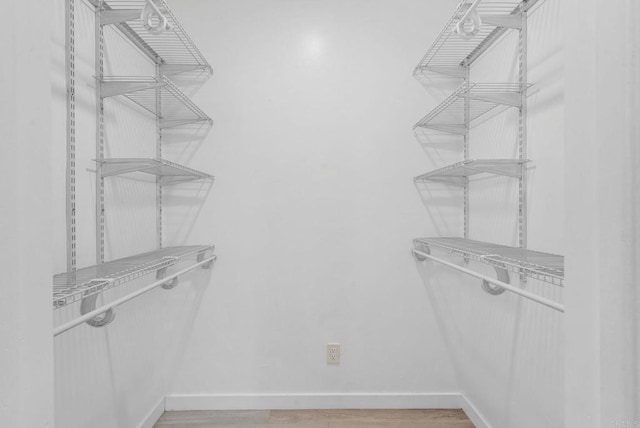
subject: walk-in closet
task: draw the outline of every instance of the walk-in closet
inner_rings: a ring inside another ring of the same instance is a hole
[[[0,317],[0,426],[15,428],[640,428],[640,149],[640,58],[639,3],[631,1],[559,0],[32,0],[7,4],[0,32],[4,56],[0,82],[2,130],[1,233],[7,307]]]

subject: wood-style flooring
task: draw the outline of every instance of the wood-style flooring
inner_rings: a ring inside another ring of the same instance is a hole
[[[462,410],[259,410],[255,411],[180,411],[164,412],[154,428],[202,428],[206,427],[219,428],[385,428],[389,427],[410,428],[475,428]]]

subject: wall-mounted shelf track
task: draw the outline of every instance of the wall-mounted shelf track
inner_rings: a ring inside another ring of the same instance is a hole
[[[163,129],[196,123],[212,124],[212,119],[198,107],[166,77],[159,79],[152,77],[139,77],[105,76],[101,82],[101,96],[104,98],[121,95],[127,98],[147,111],[160,118],[160,128]],[[158,96],[162,100],[161,104],[157,102]]]
[[[173,266],[178,262],[192,258],[196,262],[213,255],[214,246],[185,246],[169,247],[88,267],[65,273],[54,275],[53,308],[58,309],[93,295],[118,286],[155,271],[159,275],[163,275],[168,267]]]
[[[488,0],[479,3],[475,10],[480,17],[482,24],[475,34],[462,37],[455,32],[456,25],[476,2],[472,0],[462,0],[443,29],[414,70],[414,76],[429,74],[433,73],[462,79],[466,77],[466,69],[503,34],[510,29],[521,29],[522,23],[522,13],[521,0],[494,1]],[[525,10],[532,6],[537,0],[531,0],[524,4]]]
[[[107,158],[99,161],[102,165],[101,171],[103,177],[113,176],[135,172],[141,172],[151,174],[160,177],[163,185],[167,185],[196,180],[214,180],[214,176],[162,159],[140,158]]]
[[[150,31],[144,24],[141,18],[143,10],[149,6],[147,0],[102,0],[102,12],[99,14],[102,26],[115,26],[136,46],[155,63],[161,67],[163,76],[195,71],[207,78],[212,75],[212,68],[171,11],[164,0],[152,0],[156,7],[167,21],[169,29],[162,32]],[[98,0],[90,0],[93,5],[97,7],[99,3]]]
[[[487,264],[499,269],[504,269],[519,275],[522,274],[535,279],[559,286],[564,286],[564,256],[541,252],[460,238],[445,237],[447,238],[419,238],[414,240],[414,248],[421,251],[437,248],[451,254],[458,255],[470,260]]]
[[[413,178],[415,183],[436,182],[461,187],[465,187],[468,178],[472,176],[484,173],[511,177],[516,178],[521,178],[522,174],[522,170],[521,166],[525,163],[529,162],[528,160],[508,159],[493,159],[473,160],[471,159],[453,164]]]
[[[477,119],[500,105],[520,108],[522,104],[522,92],[532,85],[521,85],[517,83],[476,83],[474,84],[463,84],[449,97],[414,125],[414,129],[420,127],[458,135],[465,135],[471,122]]]

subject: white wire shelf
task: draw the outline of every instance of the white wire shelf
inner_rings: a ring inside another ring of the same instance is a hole
[[[105,177],[136,172],[143,172],[161,177],[162,184],[166,185],[195,180],[214,180],[214,176],[162,159],[152,158],[109,158],[96,161],[102,163],[102,176]]]
[[[455,27],[460,20],[467,12],[475,0],[461,0],[453,15],[443,29],[414,70],[414,76],[418,76],[432,73],[464,79],[466,75],[465,67],[469,66],[504,33],[510,29],[520,29],[522,25],[522,9],[519,5],[524,4],[527,9],[533,5],[537,0],[530,0],[526,3],[519,0],[496,1],[486,0],[479,3],[476,10],[482,20],[482,24],[476,34],[468,38],[464,38],[455,33]]]
[[[103,98],[122,95],[152,114],[160,118],[160,128],[165,129],[185,125],[202,123],[212,125],[212,120],[166,77],[159,79],[153,77],[107,76],[100,81],[101,87],[101,93]],[[161,102],[158,102],[158,95]]]
[[[155,63],[161,66],[163,74],[169,75],[188,72],[199,72],[199,76],[207,78],[211,76],[212,70],[210,65],[174,15],[164,0],[152,0],[167,21],[171,29],[159,33],[150,31],[142,24],[141,13],[147,4],[147,0],[103,0],[100,15],[101,25],[114,25],[144,53]],[[90,0],[93,5],[97,7],[99,0]]]
[[[503,269],[518,274],[522,274],[535,279],[559,286],[564,286],[564,256],[513,247],[461,238],[446,237],[444,238],[419,238],[414,240],[414,248],[418,250],[437,248],[448,253],[493,266],[494,268]]]
[[[116,287],[150,273],[160,271],[169,267],[180,261],[193,258],[200,262],[204,257],[213,255],[214,246],[185,246],[169,247],[89,267],[79,269],[73,272],[58,274],[53,277],[53,309],[58,309],[109,289]]]
[[[420,127],[456,135],[465,135],[467,130],[473,121],[500,105],[520,108],[522,104],[522,92],[532,85],[521,85],[517,83],[477,83],[468,85],[463,84],[449,97],[414,125],[414,129]],[[466,107],[465,99],[469,99],[468,112]]]
[[[421,175],[414,178],[414,182],[419,183],[434,182],[446,184],[460,187],[464,187],[468,178],[472,176],[484,173],[511,177],[516,178],[521,178],[522,174],[522,164],[529,162],[529,160],[508,159],[490,159],[476,160],[470,159],[453,164]]]

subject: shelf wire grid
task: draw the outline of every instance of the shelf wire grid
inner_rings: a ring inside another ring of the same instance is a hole
[[[53,308],[58,309],[71,304],[89,296],[111,289],[160,269],[169,267],[180,261],[209,252],[213,254],[214,246],[201,246],[185,246],[169,247],[80,269],[70,272],[60,274],[53,276]]]
[[[414,240],[414,247],[419,250],[424,246],[431,247],[436,247],[451,254],[459,256],[518,274],[533,278],[544,282],[563,287],[564,283],[564,256],[507,246],[461,238],[447,237],[445,238],[419,238]]]
[[[118,29],[147,55],[151,60],[165,68],[163,73],[168,75],[176,73],[202,70],[207,78],[211,76],[212,70],[210,65],[169,8],[165,0],[152,0],[160,11],[167,19],[171,29],[160,33],[152,33],[145,28],[140,18],[132,19],[117,24]],[[147,0],[103,0],[103,11],[141,11],[146,7]],[[90,0],[93,4],[97,6],[97,0]]]
[[[102,163],[102,171],[103,177],[113,176],[123,174],[135,172],[143,172],[161,177],[162,181],[162,185],[166,185],[195,180],[214,180],[214,176],[190,168],[179,164],[162,159],[156,158],[108,158],[96,161]]]
[[[160,118],[160,125],[162,129],[197,123],[213,124],[212,119],[197,106],[174,84],[166,77],[158,78],[147,76],[105,76],[101,81],[103,98],[118,95],[122,95],[155,116]],[[160,111],[157,101],[159,91],[162,102]]]
[[[473,0],[462,0],[445,26],[414,70],[414,77],[426,73],[436,73],[460,78],[464,78],[464,67],[468,66],[502,34],[506,31],[506,28],[483,23],[476,35],[464,39],[454,32],[455,26],[472,5]],[[517,15],[520,11],[521,0],[510,0],[508,1],[484,1],[479,4],[476,10],[480,16],[502,16]]]
[[[522,93],[532,85],[526,84],[522,85],[518,83],[474,83],[469,85],[463,84],[451,95],[414,125],[414,129],[419,128],[428,128],[444,132],[461,135],[465,135],[467,129],[472,122],[500,105],[519,107],[522,101]]]
[[[521,165],[530,160],[508,159],[487,159],[479,160],[469,159],[423,174],[414,178],[415,183],[435,182],[462,187],[466,186],[466,179],[472,176],[484,173],[520,178],[522,174],[522,170]]]

